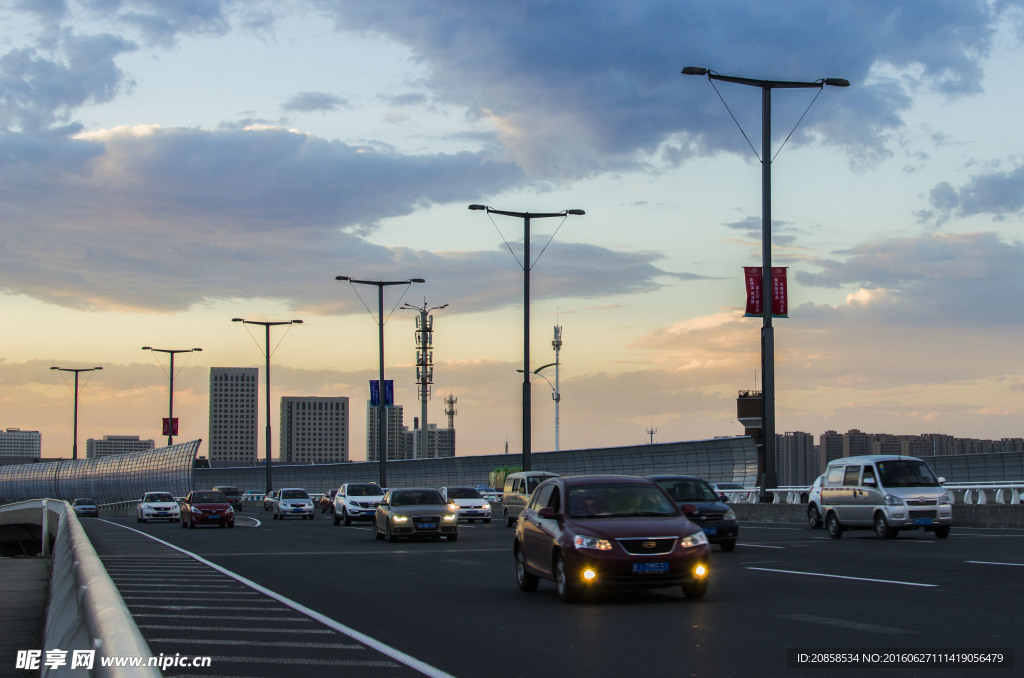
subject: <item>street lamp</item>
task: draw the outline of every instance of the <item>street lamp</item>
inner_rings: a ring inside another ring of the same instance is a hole
[[[772,296],[773,290],[771,252],[771,89],[816,88],[820,90],[826,86],[849,87],[849,81],[841,78],[823,78],[810,82],[774,81],[722,75],[708,68],[686,67],[681,72],[685,75],[707,76],[711,82],[715,80],[760,88],[762,92],[762,152],[760,160],[762,165],[762,313],[763,322],[761,342],[762,376],[762,465],[760,471],[763,496],[767,489],[776,487],[775,450],[774,336],[772,322]]]
[[[173,413],[173,402],[174,380],[175,375],[174,368],[174,362],[175,354],[182,353],[202,352],[202,348],[180,349],[162,349],[145,346],[140,349],[154,352],[167,353],[170,357],[169,380],[169,413],[167,430],[168,446],[173,445],[173,435],[175,431]]]
[[[272,473],[271,469],[272,443],[270,376],[270,326],[302,324],[303,320],[277,321],[257,321],[240,318],[233,318],[231,322],[240,322],[244,324],[260,325],[265,327],[265,339],[266,343],[265,358],[266,362],[265,369],[266,397],[266,458],[265,462],[266,474],[266,488],[265,492],[268,496],[272,490]]]
[[[552,389],[552,398],[555,403],[555,442],[554,451],[559,452],[559,414],[560,394],[557,380],[559,363],[551,363],[542,366],[533,371],[534,374],[544,379]],[[556,367],[556,382],[552,383],[541,371],[552,366]],[[517,372],[522,373],[522,370],[516,370]]]
[[[414,458],[426,458],[428,448],[427,415],[427,402],[430,396],[430,386],[432,382],[432,325],[430,311],[444,309],[448,304],[428,308],[425,299],[422,308],[408,303],[404,304],[399,308],[418,311],[420,316],[417,320],[417,382],[420,386],[421,420],[418,450],[414,450]]]
[[[102,367],[82,368],[66,368],[54,366],[49,369],[65,372],[71,372],[75,374],[74,397],[74,413],[73,436],[73,460],[77,460],[77,437],[78,413],[79,374],[83,372],[89,372],[102,370]]]
[[[522,372],[524,378],[522,390],[523,410],[522,419],[523,441],[522,464],[524,472],[531,470],[531,412],[529,335],[530,331],[530,272],[532,265],[530,259],[530,227],[532,219],[558,217],[565,218],[569,215],[584,215],[585,211],[581,209],[571,209],[553,213],[537,213],[497,210],[485,205],[471,204],[468,209],[483,211],[489,214],[496,214],[521,218],[524,222],[524,255],[522,266],[524,273],[524,366]]]
[[[384,286],[407,285],[426,282],[421,278],[415,278],[398,281],[379,281],[361,280],[339,275],[334,278],[340,281],[347,281],[351,284],[375,285],[378,289],[379,360],[379,391],[377,451],[380,467],[380,487],[386,487],[387,428],[386,411],[384,404],[385,385],[384,380],[384,335],[383,292]]]

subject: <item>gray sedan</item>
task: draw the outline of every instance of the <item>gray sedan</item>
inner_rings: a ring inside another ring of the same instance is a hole
[[[443,535],[451,542],[458,540],[458,514],[450,505],[446,503],[438,490],[432,488],[390,489],[377,508],[374,518],[375,538],[393,542],[400,538],[410,538],[429,537],[438,542]]]

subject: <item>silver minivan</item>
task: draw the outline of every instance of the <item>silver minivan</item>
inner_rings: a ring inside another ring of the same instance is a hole
[[[942,485],[944,478],[937,478],[926,462],[914,457],[895,455],[868,455],[842,458],[829,462],[821,486],[821,511],[827,531],[831,538],[838,539],[846,529],[872,529],[880,539],[894,538],[901,530],[923,529],[932,532],[939,538],[948,537],[952,523],[952,508],[950,499]]]
[[[557,473],[541,471],[522,471],[509,474],[505,480],[502,502],[502,511],[506,527],[512,527],[517,521],[520,515],[525,508],[534,489],[543,481],[552,477],[559,477]]]

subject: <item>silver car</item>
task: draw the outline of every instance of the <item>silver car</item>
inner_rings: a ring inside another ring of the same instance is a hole
[[[300,488],[283,488],[273,500],[273,519],[282,520],[286,517],[298,517],[312,520],[314,516],[313,502],[308,492]]]
[[[444,535],[450,542],[457,541],[459,534],[458,515],[444,499],[437,489],[429,488],[391,489],[377,507],[374,519],[375,538],[393,542],[400,538],[415,538],[430,537],[437,542]]]

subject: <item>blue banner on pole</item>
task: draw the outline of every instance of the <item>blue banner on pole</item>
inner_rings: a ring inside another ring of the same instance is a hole
[[[394,406],[394,393],[393,380],[384,380],[384,406]],[[370,405],[375,407],[380,405],[380,395],[379,380],[370,380]]]

